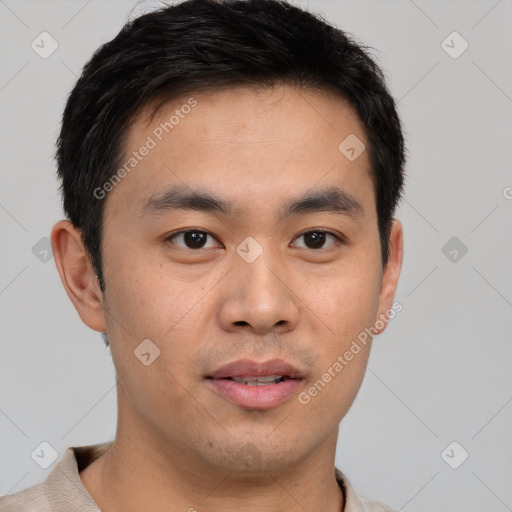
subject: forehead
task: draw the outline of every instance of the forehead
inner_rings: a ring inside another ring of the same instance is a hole
[[[123,202],[133,209],[143,210],[148,200],[174,185],[185,188],[209,190],[235,203],[237,197],[246,202],[248,194],[256,200],[267,202],[289,192],[290,197],[300,195],[319,184],[324,189],[334,185],[346,188],[348,192],[371,195],[372,189],[368,158],[365,150],[352,161],[344,152],[347,141],[359,141],[362,147],[366,146],[365,130],[354,110],[347,101],[339,96],[323,91],[298,89],[283,85],[270,88],[257,88],[239,87],[213,92],[186,95],[164,105],[153,118],[148,117],[155,104],[150,104],[129,127],[124,145],[123,164],[128,171],[109,194],[109,202]]]

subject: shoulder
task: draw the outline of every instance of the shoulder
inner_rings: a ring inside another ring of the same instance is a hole
[[[44,483],[39,483],[10,495],[0,497],[0,510],[3,512],[53,512],[45,491],[45,487]]]
[[[113,442],[109,442],[77,447],[68,447],[62,457],[55,465],[44,481],[10,495],[0,497],[0,512],[70,512],[71,510],[85,512],[101,512],[81,482],[79,471],[85,468],[96,458],[108,450]]]
[[[342,471],[335,467],[335,475],[345,497],[345,501],[344,512],[397,512],[396,510],[380,502],[365,499],[357,495],[348,478]]]

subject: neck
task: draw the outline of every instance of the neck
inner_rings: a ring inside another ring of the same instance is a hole
[[[84,486],[101,510],[112,512],[132,512],[143,510],[158,512],[173,510],[212,512],[220,510],[243,510],[249,512],[292,512],[298,508],[312,512],[340,512],[344,510],[344,496],[335,478],[334,459],[338,434],[338,429],[316,450],[299,462],[289,466],[283,465],[279,471],[262,469],[241,471],[216,467],[185,450],[177,442],[173,445],[132,422],[118,421],[118,430],[111,448],[82,471],[80,477]],[[133,425],[131,431],[125,425]]]

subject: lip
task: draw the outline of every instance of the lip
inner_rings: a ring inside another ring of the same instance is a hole
[[[304,384],[304,380],[294,379],[290,379],[279,383],[261,386],[250,386],[230,380],[222,379],[206,379],[206,383],[209,388],[224,399],[242,408],[256,410],[263,410],[278,406],[296,393]]]
[[[241,359],[222,366],[211,375],[206,377],[205,382],[209,389],[224,399],[240,407],[255,410],[263,410],[275,407],[286,401],[304,386],[304,377],[300,370],[283,360],[279,359],[274,359],[263,362],[259,362],[248,359]],[[268,376],[277,375],[288,377],[285,381],[273,384],[259,386],[257,385],[250,386],[227,379],[229,377]]]
[[[216,370],[213,374],[208,376],[213,379],[221,379],[229,377],[263,376],[276,375],[284,376],[295,379],[302,379],[303,376],[299,369],[281,359],[275,359],[259,362],[249,359],[240,359],[222,366]]]

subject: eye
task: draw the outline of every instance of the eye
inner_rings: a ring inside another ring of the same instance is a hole
[[[208,246],[207,241],[209,236],[212,240],[216,239],[208,233],[204,231],[198,230],[188,230],[186,231],[180,231],[169,236],[164,240],[170,241],[183,248],[188,249],[203,249],[217,246],[215,244]],[[176,241],[180,241],[182,243],[177,243]]]
[[[302,248],[313,249],[317,250],[326,248],[324,245],[329,238],[334,239],[334,243],[327,247],[331,247],[339,243],[343,242],[341,237],[329,232],[322,230],[312,230],[302,234],[297,237],[297,239],[304,237],[305,243],[305,247],[300,247]]]

